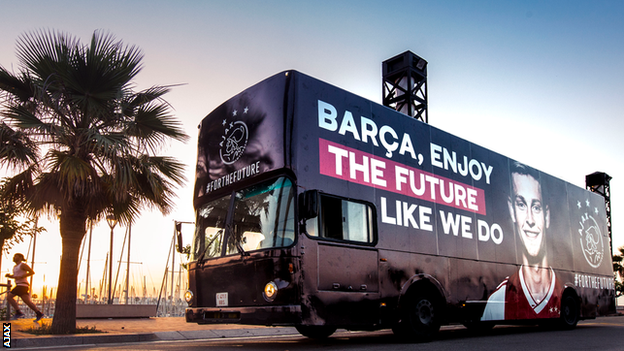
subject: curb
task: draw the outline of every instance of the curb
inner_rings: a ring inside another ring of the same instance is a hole
[[[262,336],[272,336],[299,335],[295,328],[291,327],[279,327],[277,328],[255,329],[234,329],[212,330],[190,331],[181,331],[159,332],[135,334],[116,334],[108,335],[99,334],[56,336],[44,336],[24,338],[13,338],[11,346],[14,348],[30,348],[94,344],[117,343],[128,343],[158,341],[190,340],[207,339],[232,338]]]
[[[133,342],[156,341],[160,339],[153,333],[147,333],[145,334],[128,334],[106,335],[83,335],[78,336],[74,335],[45,337],[23,338],[19,338],[13,339],[11,347],[18,348],[43,347],[64,346],[107,343],[126,343]]]
[[[226,329],[218,330],[186,331],[158,332],[154,333],[158,340],[187,340],[206,339],[229,338],[264,336],[266,336],[300,335],[299,334],[294,327],[274,327],[276,328],[256,329]]]

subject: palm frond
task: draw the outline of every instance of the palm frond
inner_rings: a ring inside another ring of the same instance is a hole
[[[172,90],[170,89],[184,84],[172,84],[174,85],[154,86],[137,93],[128,94],[126,99],[123,103],[123,111],[124,115],[129,116],[133,116],[139,106],[151,103],[157,101],[166,105],[170,107],[168,103],[161,97]]]
[[[31,199],[34,187],[35,174],[37,173],[37,165],[32,165],[23,171],[12,176],[4,179],[2,196],[4,201],[8,203],[12,203],[23,210],[27,209]]]
[[[90,46],[83,48],[76,53],[73,68],[68,74],[67,81],[69,91],[73,97],[71,103],[79,107],[84,112],[80,124],[83,128],[99,120],[113,120],[120,111],[119,103],[125,95],[124,91],[131,81],[141,69],[142,52],[134,46],[124,46],[121,42],[115,41],[114,36],[104,32],[96,31],[92,37]]]
[[[0,162],[5,163],[14,168],[26,166],[37,161],[38,157],[38,148],[35,142],[29,138],[27,134],[19,130],[15,130],[3,122],[0,125]]]
[[[72,59],[72,51],[79,46],[79,42],[75,37],[59,32],[48,30],[39,30],[25,33],[18,38],[16,48],[18,60],[28,70],[44,81],[58,74],[59,65],[70,66]]]
[[[33,129],[37,132],[44,133],[50,133],[52,129],[50,124],[43,121],[34,114],[31,110],[26,107],[22,105],[12,106],[7,108],[3,115],[17,128],[25,130],[29,129]]]
[[[152,157],[145,155],[135,158],[126,158],[127,164],[131,164],[132,168],[131,174],[122,174],[119,170],[117,173],[117,185],[131,190],[127,192],[150,208],[154,207],[164,213],[168,213],[174,205],[172,199],[175,198],[175,184],[179,184],[183,183],[185,179],[183,174],[184,166],[172,158],[162,157]],[[123,184],[118,183],[123,179],[128,181]],[[119,194],[115,200],[120,201]]]
[[[38,175],[29,198],[30,203],[30,207],[37,211],[42,211],[54,215],[58,215],[64,204],[65,203],[64,194],[58,186],[60,182],[58,174],[53,172],[43,172]]]
[[[15,76],[9,72],[3,67],[0,66],[0,90],[5,92],[15,99],[20,102],[25,102],[30,100],[34,95],[34,91],[32,83],[26,72],[22,72],[19,76]]]
[[[110,211],[115,215],[119,222],[125,225],[130,225],[140,216],[141,212],[145,207],[143,202],[138,198],[136,196],[128,195],[121,201],[116,201],[112,203]]]
[[[157,151],[158,147],[163,144],[165,140],[169,138],[184,142],[189,139],[188,135],[184,132],[179,121],[169,114],[166,106],[162,104],[153,105],[152,103],[145,105],[141,105],[137,110],[133,118],[128,124],[126,132],[128,135],[134,137],[139,144],[143,144],[151,151]]]
[[[186,180],[184,173],[185,165],[172,157],[160,156],[149,157],[149,163],[160,173],[164,176],[172,181],[177,184],[183,184]]]
[[[66,196],[73,198],[76,197],[78,198],[88,196],[93,194],[99,192],[99,177],[96,171],[88,160],[69,153],[57,150],[50,150],[48,154],[50,161],[51,171],[59,174],[59,188],[66,192]]]

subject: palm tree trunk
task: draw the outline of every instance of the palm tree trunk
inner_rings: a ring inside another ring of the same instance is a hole
[[[2,255],[4,247],[5,239],[0,239],[0,272],[1,274],[2,260]]]
[[[70,211],[62,211],[60,222],[60,232],[62,239],[62,253],[54,316],[51,328],[51,332],[55,334],[63,334],[74,333],[76,328],[76,296],[78,260],[81,242],[86,232],[86,217],[79,211]]]

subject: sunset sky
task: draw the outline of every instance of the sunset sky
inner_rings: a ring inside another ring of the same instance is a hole
[[[18,72],[15,44],[19,34],[40,29],[52,29],[70,33],[86,42],[97,28],[108,31],[124,42],[142,48],[144,68],[136,80],[137,90],[154,85],[181,84],[165,97],[191,137],[187,144],[171,143],[163,153],[177,157],[187,165],[187,184],[178,190],[177,206],[169,216],[147,210],[132,229],[133,282],[139,288],[144,276],[150,290],[160,288],[173,232],[173,221],[193,221],[192,193],[198,124],[202,118],[225,100],[261,80],[283,70],[292,68],[377,102],[381,102],[381,62],[409,49],[428,61],[429,120],[432,125],[584,188],[586,175],[601,170],[614,178],[611,182],[614,237],[614,248],[624,245],[624,39],[624,1],[244,1],[181,1],[1,0],[3,19],[0,23],[0,65]],[[58,223],[52,219],[41,219],[47,231],[37,239],[34,292],[39,294],[43,286],[53,287],[57,284],[60,250]],[[110,230],[104,221],[94,229],[91,267],[92,285],[97,287],[104,271],[104,262],[109,245]],[[28,253],[29,241],[2,256],[2,276],[12,266],[11,257],[14,252]],[[115,262],[119,258],[125,227],[115,228]],[[86,250],[78,279],[84,290]],[[186,243],[191,242],[192,226],[184,226]]]

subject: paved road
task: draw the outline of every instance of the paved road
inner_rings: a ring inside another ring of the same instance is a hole
[[[369,332],[339,332],[326,341],[316,341],[297,336],[284,336],[253,338],[240,338],[185,341],[172,341],[148,342],[128,344],[88,345],[81,347],[72,347],[71,350],[210,350],[239,351],[243,350],[280,351],[299,351],[318,350],[329,351],[338,350],[342,351],[349,350],[382,350],[386,351],[421,350],[434,351],[441,350],[470,351],[489,350],[511,351],[568,350],[597,351],[624,350],[624,317],[606,317],[591,321],[583,322],[573,331],[543,330],[533,326],[517,327],[497,327],[485,335],[474,335],[462,327],[445,327],[437,339],[429,343],[417,344],[409,344],[398,342],[389,331]]]

